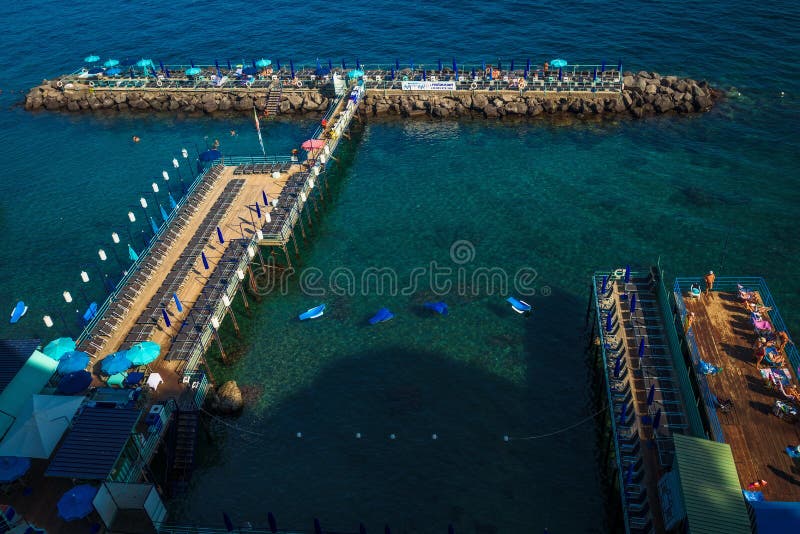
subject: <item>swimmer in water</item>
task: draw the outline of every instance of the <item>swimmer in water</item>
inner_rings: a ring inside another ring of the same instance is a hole
[[[140,140],[141,139],[137,136],[133,136],[132,139],[132,140],[134,143],[138,143]]]
[[[231,136],[235,136],[237,135],[235,130],[231,130],[230,133]]]

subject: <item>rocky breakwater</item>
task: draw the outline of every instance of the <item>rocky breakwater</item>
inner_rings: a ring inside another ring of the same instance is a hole
[[[673,76],[662,76],[658,73],[642,71],[636,74],[628,72],[624,74],[624,89],[617,93],[560,92],[478,91],[465,91],[412,93],[398,91],[386,92],[378,90],[369,91],[361,111],[368,116],[392,115],[411,116],[455,117],[475,115],[490,118],[532,116],[552,114],[572,114],[580,117],[596,115],[625,114],[640,118],[649,115],[671,113],[693,113],[709,111],[722,93],[709,86],[707,82]]]
[[[81,84],[59,87],[56,81],[46,82],[30,90],[25,99],[25,108],[29,110],[45,109],[52,111],[109,111],[176,112],[212,114],[218,112],[251,112],[253,107],[262,112],[267,106],[267,92],[254,90],[210,90],[112,89],[94,88]],[[281,113],[313,113],[325,111],[330,103],[329,98],[315,90],[283,92],[277,109]]]

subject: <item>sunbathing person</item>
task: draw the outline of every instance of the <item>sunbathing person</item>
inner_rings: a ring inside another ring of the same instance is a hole
[[[777,340],[776,341],[776,348],[780,351],[784,350],[788,344],[794,344],[792,340],[789,338],[788,333],[784,331],[779,331],[776,336]]]
[[[785,396],[795,402],[800,403],[800,390],[797,385],[791,384],[786,386],[782,386],[781,389]]]

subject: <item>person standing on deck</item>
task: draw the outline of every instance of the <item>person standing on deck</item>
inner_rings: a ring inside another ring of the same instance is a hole
[[[776,335],[777,340],[776,347],[778,351],[783,351],[788,344],[794,344],[792,340],[789,337],[787,332],[783,331],[779,331]]]
[[[686,318],[685,325],[685,333],[688,333],[689,329],[691,328],[696,316],[694,312],[690,312],[687,316]]]
[[[707,296],[712,289],[713,291],[713,285],[715,280],[715,276],[713,271],[709,271],[707,275],[706,274],[704,278],[706,285],[705,293]]]

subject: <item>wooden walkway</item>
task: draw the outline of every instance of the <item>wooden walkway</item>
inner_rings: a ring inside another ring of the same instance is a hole
[[[724,441],[731,446],[742,487],[747,488],[752,482],[763,479],[769,483],[762,490],[766,499],[772,501],[800,501],[800,463],[794,463],[784,450],[786,446],[800,444],[800,424],[785,421],[772,414],[774,402],[782,397],[780,392],[767,386],[767,382],[756,367],[753,344],[756,338],[748,313],[735,292],[713,292],[708,296],[703,295],[700,299],[683,296],[683,302],[687,310],[696,314],[692,329],[699,350],[704,360],[723,368],[720,373],[706,378],[712,393],[720,400],[730,399],[734,406],[729,412],[717,411],[724,435]],[[796,384],[797,376],[794,371],[790,371]]]

